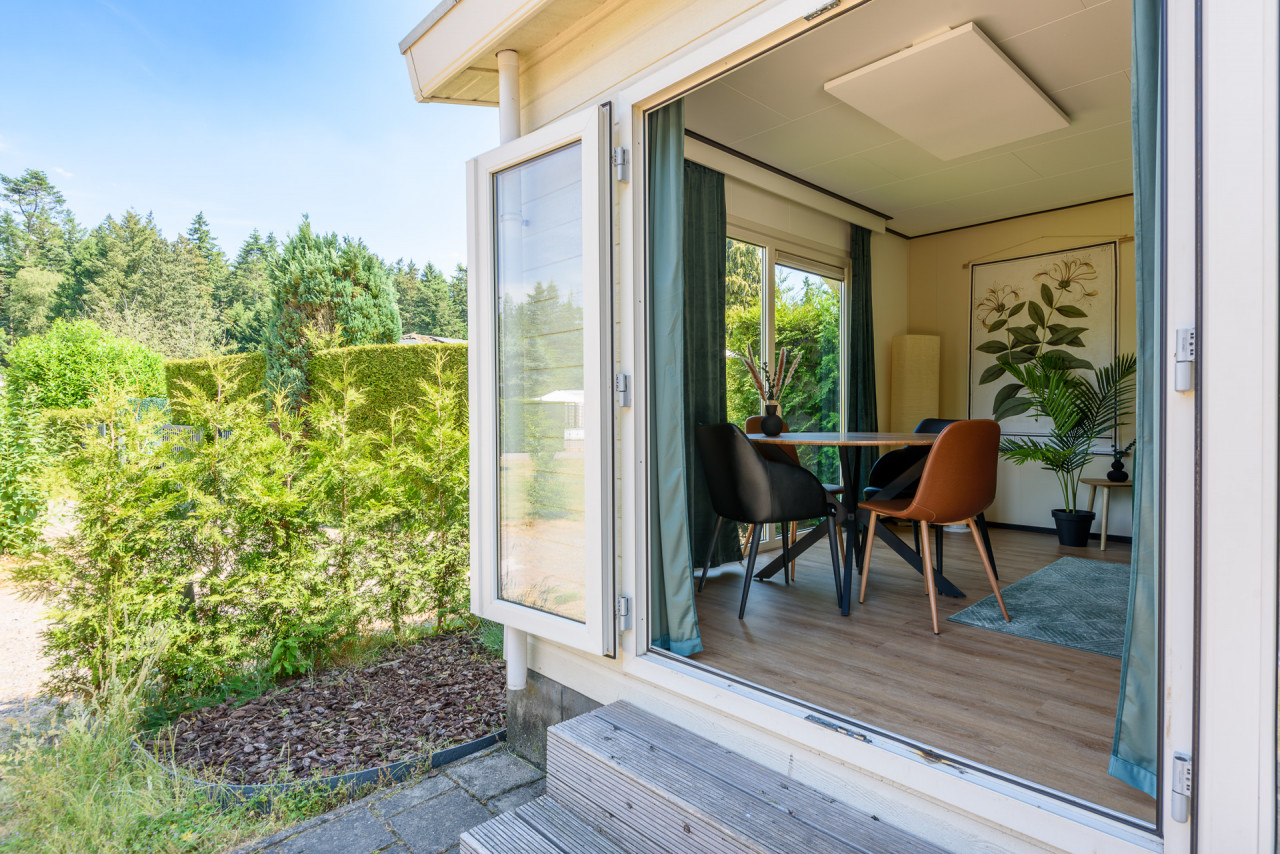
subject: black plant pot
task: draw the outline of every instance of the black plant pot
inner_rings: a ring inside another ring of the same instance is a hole
[[[1087,545],[1092,524],[1096,514],[1092,511],[1068,511],[1061,509],[1053,509],[1052,513],[1056,526],[1060,544],[1064,546],[1081,547]]]

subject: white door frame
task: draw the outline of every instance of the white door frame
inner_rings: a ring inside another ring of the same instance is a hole
[[[648,621],[646,525],[643,508],[633,514],[640,522],[623,545],[622,585],[635,597],[636,630],[626,635],[623,665],[628,674],[763,727],[939,803],[998,822],[1007,829],[1071,850],[1091,850],[1191,852],[1191,826],[1171,821],[1169,798],[1164,795],[1159,835],[1148,835],[1077,808],[1048,802],[1032,791],[978,786],[907,757],[851,739],[814,737],[811,726],[793,711],[752,691],[647,655]],[[741,61],[746,51],[796,33],[798,19],[811,10],[812,0],[781,0],[748,20],[723,27],[674,60],[633,81],[618,97],[618,137],[631,143],[635,176],[620,193],[621,272],[619,305],[625,306],[623,342],[635,379],[636,403],[622,432],[621,464],[636,477],[635,507],[647,507],[647,417],[645,253],[645,195],[644,112],[719,73],[727,56]],[[1193,524],[1186,524],[1195,491],[1195,403],[1166,391],[1166,495],[1187,496],[1176,504],[1166,503],[1164,605],[1164,630],[1162,787],[1166,787],[1173,752],[1192,745],[1195,648],[1188,629],[1195,623]],[[1194,282],[1186,279],[1187,268],[1173,270],[1195,244],[1195,188],[1186,186],[1196,161],[1184,135],[1195,114],[1195,10],[1191,4],[1171,0],[1166,45],[1169,56],[1168,246],[1169,295],[1167,324],[1180,324],[1189,307],[1194,319]],[[1270,752],[1254,764],[1274,763],[1274,738]],[[1260,824],[1257,809],[1250,811],[1251,824]],[[1256,746],[1256,728],[1250,732],[1249,743]],[[1263,6],[1268,0],[1249,0],[1253,6]],[[1268,631],[1275,636],[1274,613]],[[1275,727],[1274,708],[1268,725]]]

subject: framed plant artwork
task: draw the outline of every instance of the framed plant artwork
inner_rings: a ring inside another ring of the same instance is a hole
[[[994,418],[1000,421],[1003,433],[1013,435],[1045,435],[1047,430],[1026,414],[1028,402],[1019,395],[1023,387],[1009,375],[1002,363],[1022,364],[1039,355],[1052,355],[1069,367],[1086,370],[1110,363],[1116,352],[1117,243],[1110,242],[1048,253],[971,265],[971,296],[969,418]]]

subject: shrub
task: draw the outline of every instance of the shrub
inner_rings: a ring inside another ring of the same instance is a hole
[[[80,498],[75,534],[41,559],[19,567],[14,576],[28,592],[47,599],[55,616],[45,634],[53,690],[85,693],[101,690],[113,671],[131,675],[146,664],[131,652],[158,630],[168,639],[155,664],[166,693],[197,694],[262,667],[287,672],[304,669],[318,652],[364,626],[390,623],[398,633],[415,616],[446,622],[467,606],[467,443],[460,392],[450,386],[444,353],[435,358],[434,383],[422,388],[423,405],[391,411],[384,431],[359,430],[354,417],[363,402],[348,365],[340,380],[297,413],[280,393],[264,406],[261,393],[239,397],[230,392],[244,380],[223,364],[212,364],[213,391],[196,384],[175,399],[199,429],[182,433],[162,432],[155,413],[136,414],[122,396],[99,401],[66,456],[66,477]]]
[[[163,360],[160,355],[135,342],[112,335],[88,320],[67,321],[57,318],[47,334],[30,336],[19,341],[7,356],[9,368],[6,374],[7,389],[11,399],[19,399],[30,391],[37,408],[68,408],[89,406],[92,399],[112,387],[134,397],[164,396]]]
[[[24,398],[6,403],[0,400],[0,554],[23,551],[35,543],[40,531],[40,523],[46,508],[46,497],[38,482],[45,457],[44,437],[29,394]]]

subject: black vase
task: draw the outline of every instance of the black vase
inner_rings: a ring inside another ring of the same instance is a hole
[[[1095,518],[1095,513],[1091,511],[1068,511],[1055,508],[1052,512],[1060,544],[1064,546],[1081,547],[1087,545],[1092,524]]]
[[[1109,481],[1119,483],[1127,481],[1129,476],[1120,457],[1116,456],[1111,466],[1111,469],[1106,476]]]
[[[783,431],[785,426],[785,422],[778,414],[778,403],[766,403],[765,410],[766,414],[761,418],[760,427],[762,433],[771,437],[780,435]]]

